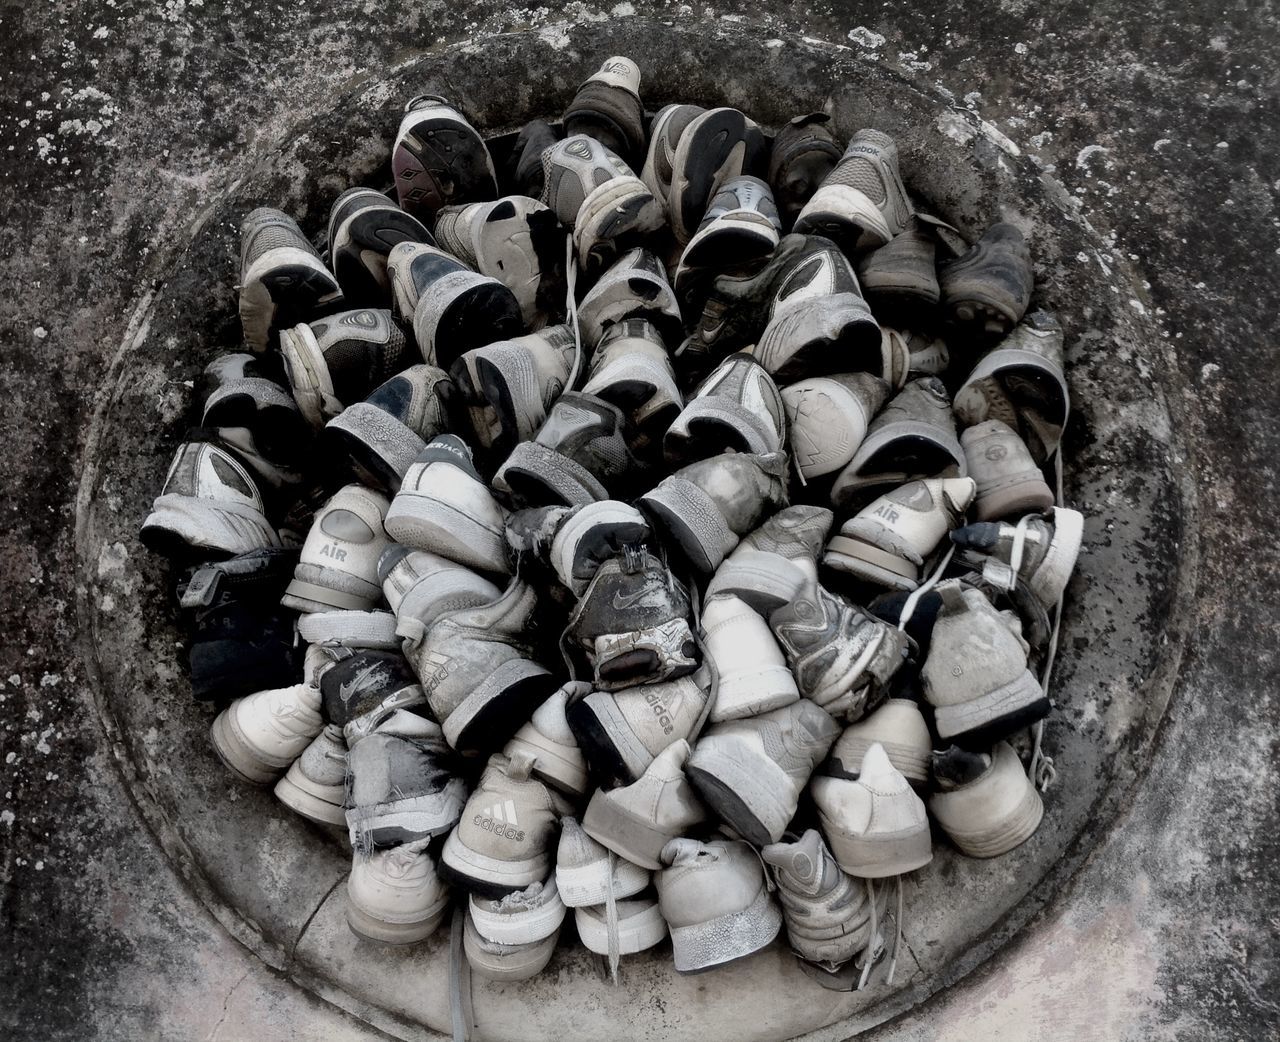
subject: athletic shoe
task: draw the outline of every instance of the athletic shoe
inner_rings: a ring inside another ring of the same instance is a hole
[[[296,626],[299,638],[309,644],[339,645],[355,649],[397,650],[400,646],[400,639],[396,634],[395,615],[389,611],[333,610],[310,613],[297,617]]]
[[[756,125],[736,109],[721,107],[702,112],[693,118],[680,134],[671,166],[672,174],[669,193],[666,200],[672,231],[678,243],[684,245],[691,241],[718,190],[729,181],[752,172],[763,151],[763,136]]]
[[[1055,495],[1032,458],[1030,451],[1014,429],[1000,420],[988,420],[966,429],[961,433],[961,444],[965,453],[967,469],[976,484],[975,517],[980,522],[1047,511],[1053,506]]]
[[[874,584],[894,589],[913,590],[920,584],[925,561],[944,540],[948,532],[960,523],[976,492],[975,482],[968,477],[911,482],[881,496],[844,524],[828,544],[823,559],[824,566]]]
[[[489,941],[480,936],[469,913],[465,920],[463,938],[463,951],[472,970],[480,976],[498,983],[518,982],[532,978],[544,969],[554,953],[558,936],[558,930],[540,941],[521,944],[510,945]]]
[[[1009,852],[1031,837],[1038,827],[1043,815],[1043,803],[1016,753],[1008,743],[1001,741],[988,753],[969,752],[956,747],[933,753],[932,761],[938,789],[929,799],[929,810],[942,829],[964,855],[977,858],[997,857]]]
[[[292,218],[275,209],[259,208],[248,213],[241,226],[241,246],[239,292],[239,312],[246,344],[255,352],[263,352],[275,344],[278,333],[287,327],[319,317],[341,307],[343,300],[341,287]]]
[[[982,570],[983,579],[1002,591],[1010,591],[1019,583],[1024,584],[1047,611],[1051,611],[1061,599],[1078,557],[1083,537],[1083,514],[1066,507],[1055,507],[1046,518],[1028,517],[1017,525],[1004,522],[980,522],[954,531],[951,536],[965,562]],[[1021,543],[1017,572],[1013,567],[1015,551]]]
[[[700,622],[705,655],[714,666],[717,678],[716,697],[709,719],[713,723],[753,716],[786,706],[798,700],[799,696],[795,681],[765,620],[733,594],[722,594],[705,600]]]
[[[400,242],[413,242],[434,245],[436,240],[420,221],[395,205],[382,193],[369,188],[357,187],[343,192],[334,202],[330,212],[328,229],[329,261],[347,300],[352,306],[388,307],[392,290],[386,264],[389,251]]]
[[[583,828],[590,836],[617,854],[635,864],[655,871],[662,867],[660,856],[668,842],[705,820],[706,813],[681,770],[690,753],[688,742],[679,739],[659,753],[637,781],[627,786],[606,791],[598,789],[593,795],[582,821]]]
[[[902,774],[892,764],[879,743],[870,746],[861,763],[857,780],[822,775],[814,778],[810,787],[818,811],[821,828],[841,869],[853,876],[861,878],[881,878],[904,874],[922,867],[932,859],[930,830],[925,805]]]
[[[192,431],[176,452],[162,488],[140,530],[140,539],[149,550],[174,558],[205,558],[245,554],[258,549],[281,546],[280,538],[266,517],[263,491],[245,466],[230,452],[211,442],[204,431]]]
[[[549,878],[553,870],[552,860],[557,820],[572,809],[562,796],[532,776],[533,758],[523,755],[513,757],[497,754],[491,756],[478,785],[468,800],[461,819],[444,844],[441,863],[446,874],[473,893],[496,898]]]
[[[378,561],[378,573],[387,602],[395,613],[395,633],[413,645],[420,642],[428,629],[439,617],[447,612],[476,607],[494,601],[502,592],[493,583],[461,565],[430,552],[410,549],[400,544],[391,544]]]
[[[532,775],[573,797],[584,797],[589,790],[586,762],[566,718],[566,709],[571,700],[583,697],[591,691],[590,685],[583,682],[570,681],[558,688],[533,714],[529,721],[520,728],[504,748],[504,754],[513,758],[522,753],[533,758]]]
[[[388,311],[367,309],[345,312],[326,319],[283,330],[280,335],[280,344],[293,397],[306,420],[318,429],[351,404],[363,401],[383,383],[419,360],[405,336]]]
[[[576,508],[545,508],[560,515],[549,541],[549,561],[561,583],[577,597],[583,596],[602,564],[630,547],[640,547],[650,542],[652,533],[647,522],[636,508],[615,500],[604,500]]]
[[[670,929],[675,969],[682,974],[707,970],[747,956],[769,945],[781,929],[782,915],[770,892],[773,885],[767,880],[757,853],[744,841],[716,840],[704,844],[691,839],[675,839],[662,850],[663,870],[655,877],[661,912]]]
[[[891,241],[860,258],[857,272],[863,292],[878,314],[919,316],[928,313],[940,300],[940,292],[935,265],[936,239],[933,226],[917,215],[909,218],[903,230],[894,235]]]
[[[614,692],[594,692],[569,705],[566,716],[594,777],[609,785],[629,785],[641,777],[659,754],[675,742],[693,740],[706,716],[712,683],[710,669],[705,667],[692,673],[667,682],[645,685]]]
[[[411,668],[400,652],[374,649],[351,649],[340,645],[308,648],[308,655],[316,655],[325,666],[318,679],[325,719],[328,723],[340,728],[349,746],[386,723],[399,710],[421,707],[425,702],[425,696]]]
[[[678,547],[696,571],[706,576],[714,572],[743,535],[755,528],[765,516],[787,505],[786,473],[788,460],[782,453],[760,456],[738,453],[728,453],[684,466],[640,498],[638,505],[649,515],[671,549]]]
[[[714,724],[700,737],[686,766],[686,775],[701,798],[736,834],[756,845],[779,842],[796,812],[800,794],[840,733],[840,728],[828,714],[808,699],[798,699],[787,705],[752,717]]]
[[[399,202],[404,211],[426,221],[445,205],[493,199],[498,195],[496,174],[492,160],[482,138],[456,108],[440,97],[423,95],[409,100],[399,127],[392,154],[392,170]]]
[[[905,381],[910,358],[904,346],[885,338],[855,284],[851,291],[789,303],[777,311],[751,351],[763,367],[782,384],[808,376],[819,376],[836,372],[867,371],[896,387]]]
[[[274,791],[279,801],[301,816],[320,825],[343,827],[346,823],[345,803],[348,750],[341,727],[328,723],[292,764],[276,784]]]
[[[387,723],[353,743],[348,754],[347,806],[346,817],[352,849],[366,854],[375,849],[430,838],[447,832],[458,822],[468,790],[463,780],[454,775],[452,752],[444,741],[439,725],[420,715],[404,713],[395,721],[398,725],[393,733]]]
[[[543,195],[544,177],[541,155],[561,138],[559,132],[544,120],[536,119],[524,125],[519,132],[504,165],[503,183],[513,185],[525,196],[537,199]]]
[[[495,898],[478,897],[475,893],[468,897],[470,918],[478,935],[486,941],[510,946],[531,944],[556,936],[567,910],[559,895],[554,874],[544,882],[536,882],[523,889]]]
[[[795,505],[779,511],[746,536],[715,572],[706,590],[706,599],[723,594],[733,594],[766,618],[776,609],[792,601],[808,583],[817,581],[817,563],[833,519],[832,511],[812,505]]]
[[[581,650],[593,672],[596,688],[613,690],[663,681],[692,672],[698,665],[697,650],[690,623],[691,608],[687,590],[656,557],[643,547],[627,546],[622,554],[605,562],[597,570],[570,617],[561,646]]]
[[[880,744],[894,767],[918,789],[923,789],[928,782],[932,747],[929,729],[917,703],[909,699],[890,698],[861,720],[846,727],[835,743],[823,772],[829,776],[857,780],[863,760],[871,745]]]
[[[450,902],[448,889],[437,875],[434,862],[427,848],[429,841],[419,840],[365,856],[356,852],[347,885],[346,919],[352,932],[363,939],[390,944],[412,944],[430,937],[442,923]]]
[[[263,690],[235,701],[215,718],[210,734],[214,750],[225,765],[241,779],[259,785],[273,782],[303,751],[322,729],[324,722],[320,714],[320,693],[314,686],[304,683],[282,688]]]
[[[865,371],[799,380],[781,389],[796,469],[806,482],[831,474],[847,465],[865,438],[871,422],[888,397],[888,385],[881,379]]]
[[[529,629],[537,610],[537,598],[530,586],[518,578],[512,580],[502,595],[488,604],[441,614],[410,654],[436,718],[441,721],[447,741],[460,752],[470,754],[501,746],[558,685],[547,669],[534,660]]]
[[[508,196],[493,202],[473,203],[464,206],[443,208],[436,216],[435,232],[441,247],[484,275],[502,282],[516,298],[526,327],[535,328],[546,323],[548,316],[562,314],[565,306],[565,231],[551,210],[536,199],[525,196]]]
[[[646,895],[638,898],[618,900],[615,905],[616,924],[612,927],[616,941],[614,950],[618,956],[634,954],[650,949],[662,941],[667,936],[667,925],[656,898]],[[611,955],[609,913],[605,904],[594,906],[580,906],[575,909],[575,921],[579,938],[586,949],[598,955],[607,956]]]
[[[610,150],[628,161],[635,161],[642,154],[645,143],[644,112],[640,97],[641,73],[634,61],[622,56],[614,56],[605,60],[600,69],[589,77],[579,88],[562,118],[567,135],[584,135],[594,138]]]
[[[939,268],[943,308],[949,321],[975,340],[998,340],[1007,335],[1022,318],[1029,304],[1034,282],[1030,250],[1020,230],[1012,224],[1001,222],[991,226],[977,243],[964,254]]]
[[[892,137],[878,130],[862,129],[855,134],[841,159],[797,217],[794,228],[799,233],[824,235],[837,242],[850,257],[883,246],[905,229],[913,211],[899,173],[897,147]]]
[[[416,549],[427,550],[467,566],[492,573],[510,574],[510,566],[505,544],[503,512],[474,466],[468,445],[455,435],[440,435],[425,446],[407,472],[387,514],[387,533],[396,541]]]
[[[676,464],[718,455],[730,451],[762,455],[779,452],[784,446],[787,433],[783,402],[776,385],[764,368],[750,355],[739,353],[727,357],[700,386],[667,431],[664,440],[664,455],[669,463]]]
[[[557,850],[555,873],[556,884],[564,904],[574,908],[604,905],[611,894],[616,899],[627,898],[639,893],[649,885],[651,878],[649,871],[614,854],[587,834],[574,816],[566,816],[561,821],[561,833]]]
[[[279,366],[276,357],[234,353],[218,356],[204,368],[197,387],[197,397],[202,403],[201,427],[215,433],[218,439],[231,448],[264,482],[277,489],[296,483],[301,477],[296,473],[313,434],[286,386],[278,377]]]
[[[712,199],[703,219],[681,255],[676,279],[678,285],[683,281],[679,272],[705,268],[716,269],[738,268],[767,257],[779,243],[781,226],[773,196],[768,184],[758,177],[738,176],[723,182]]]
[[[642,180],[665,210],[671,191],[671,186],[675,173],[674,167],[676,151],[681,136],[690,123],[706,111],[698,105],[666,105],[656,113],[652,121],[646,158],[641,174]]]
[[[584,344],[597,345],[611,326],[629,319],[645,319],[658,328],[664,337],[675,338],[682,330],[682,320],[679,306],[662,264],[649,249],[635,248],[620,256],[599,278],[577,306],[577,316]]]
[[[818,112],[795,117],[782,127],[774,138],[769,160],[768,177],[784,229],[790,230],[800,212],[842,157],[843,151],[828,128],[829,114]]]
[[[1030,315],[993,349],[980,359],[956,395],[954,406],[957,419],[962,426],[971,426],[990,419],[1001,420],[1013,427],[1026,441],[1034,460],[1042,464],[1057,450],[1069,413],[1069,393],[1063,369],[1063,332],[1054,315],[1039,310]]]
[[[980,749],[1027,727],[1048,714],[1051,702],[1027,666],[1028,644],[1022,639],[1018,620],[1010,613],[999,613],[979,590],[965,587],[957,580],[950,580],[935,587],[944,602],[933,629],[930,653],[920,672],[926,698],[934,708],[935,730],[941,739]]]
[[[782,842],[765,846],[760,853],[765,864],[773,868],[789,942],[796,955],[832,973],[867,948],[871,930],[871,911],[864,884],[856,881],[841,869],[817,830],[809,829],[795,842]]]
[[[598,271],[620,253],[662,226],[664,217],[661,205],[625,162],[595,139],[575,134],[549,148],[542,154],[544,185],[541,199],[572,232],[578,260],[588,272]]]
[[[831,501],[838,509],[856,510],[887,489],[918,479],[963,477],[966,473],[966,461],[955,431],[955,424],[945,386],[937,377],[924,377],[909,382],[874,419],[865,438],[849,463],[837,476],[831,490]]]
[[[389,495],[395,495],[406,473],[429,441],[453,427],[456,391],[447,374],[434,366],[415,365],[382,384],[366,400],[349,406],[328,422],[321,435],[320,450],[334,460],[339,461],[361,482]]]
[[[627,415],[638,440],[632,440],[632,450],[638,452],[650,446],[660,447],[663,435],[683,407],[684,402],[664,340],[657,327],[647,319],[629,318],[611,324],[596,345],[583,392],[615,405]]]
[[[882,335],[901,339],[905,342],[909,355],[909,367],[908,374],[910,378],[922,376],[940,376],[946,372],[950,363],[950,351],[944,339],[913,331],[900,331],[882,325]]]
[[[383,523],[389,504],[383,495],[352,483],[333,495],[317,514],[303,546],[295,574],[281,602],[286,607],[301,612],[347,609],[368,610],[379,601],[382,593],[377,574],[377,561],[388,542]]]
[[[775,610],[768,621],[786,656],[802,696],[812,700],[835,718],[846,723],[856,721],[886,697],[889,680],[905,661],[908,643],[903,633],[826,590],[816,582],[809,582],[798,592],[792,601]]]

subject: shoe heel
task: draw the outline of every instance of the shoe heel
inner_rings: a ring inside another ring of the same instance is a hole
[[[867,542],[844,536],[835,536],[828,543],[822,561],[826,567],[896,590],[907,591],[916,589],[919,584],[919,569],[912,563],[894,554],[889,553]]]
[[[939,737],[945,740],[963,739],[963,745],[984,749],[1047,716],[1051,706],[1042,688],[1030,671],[1024,669],[1021,675],[1005,686],[964,703],[950,706],[935,707],[934,716]]]
[[[653,517],[657,527],[666,532],[679,547],[696,570],[703,574],[712,574],[738,542],[738,538],[729,527],[711,499],[702,489],[682,477],[669,477],[640,499],[638,505]]]
[[[663,848],[673,837],[664,831],[633,817],[604,796],[602,791],[596,790],[582,819],[583,828],[593,838],[625,859],[650,870],[661,869],[660,855]]]
[[[739,912],[714,918],[705,922],[671,928],[674,966],[678,973],[687,974],[712,969],[748,956],[770,944],[782,928],[782,915],[764,885],[748,907]]]
[[[710,808],[738,834],[756,846],[763,846],[780,840],[796,808],[779,802],[776,793],[791,791],[791,782],[776,765],[759,762],[749,769],[731,756],[705,747],[695,749],[684,769],[690,783]]]
[[[1042,513],[1054,505],[1054,494],[1045,481],[1037,473],[1035,477],[1012,484],[985,491],[980,490],[974,503],[975,519],[980,522],[1032,513]]]
[[[211,742],[218,757],[230,770],[243,780],[255,785],[264,786],[274,781],[284,769],[284,764],[278,767],[262,762],[234,720],[234,707],[230,707],[218,715],[210,729]]]
[[[556,678],[544,667],[530,659],[514,658],[500,665],[449,715],[442,725],[445,737],[451,746],[461,752],[479,752],[501,747],[527,719],[533,710],[550,696],[557,686]]]

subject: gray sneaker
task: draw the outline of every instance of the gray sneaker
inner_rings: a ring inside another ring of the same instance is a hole
[[[316,514],[303,546],[294,577],[281,601],[284,606],[301,612],[326,611],[334,608],[368,610],[378,602],[382,593],[377,574],[377,561],[388,543],[384,522],[389,503],[385,496],[353,483],[336,492]]]
[[[430,627],[445,613],[490,603],[501,595],[501,589],[462,565],[427,551],[415,550],[400,544],[391,544],[379,558],[378,571],[385,597],[396,617],[395,633],[413,646],[421,641]]]
[[[640,96],[641,72],[635,62],[624,56],[610,56],[578,89],[564,115],[565,131],[571,135],[582,134],[595,138],[615,153],[634,163],[640,156],[645,145],[644,112]]]
[[[291,765],[286,773],[277,783],[274,790],[277,798],[297,814],[321,825],[344,826],[346,822],[344,807],[348,749],[341,728],[329,723]]]
[[[392,171],[400,204],[406,212],[425,220],[447,205],[496,198],[497,180],[493,161],[481,136],[456,107],[442,97],[423,95],[411,99],[405,107],[392,152]]]
[[[544,782],[573,797],[584,797],[589,790],[586,762],[566,718],[566,709],[571,700],[580,698],[591,692],[590,684],[571,681],[563,685],[542,704],[504,747],[504,754],[511,758],[524,754],[533,758],[532,774]]]
[[[965,254],[940,267],[940,282],[943,307],[951,324],[972,340],[992,342],[1005,337],[1024,316],[1034,287],[1034,275],[1029,247],[1020,230],[1012,224],[1001,222],[991,226]]]
[[[802,378],[838,372],[868,372],[893,385],[901,384],[909,364],[909,355],[892,341],[886,342],[874,317],[855,285],[852,291],[803,300],[778,311],[762,333],[752,352],[769,373],[784,385]]]
[[[1052,611],[1061,598],[1073,571],[1082,545],[1084,517],[1080,512],[1066,507],[1055,507],[1047,517],[1028,517],[1021,526],[1004,522],[980,522],[955,531],[950,535],[965,562],[982,570],[984,580],[1004,591],[1012,591],[1019,584],[1025,584],[1046,611]],[[1013,568],[1014,548],[1020,541],[1022,545],[1020,564],[1015,574]]]
[[[674,340],[682,332],[682,319],[674,292],[668,281],[665,268],[649,249],[636,248],[622,255],[601,275],[576,308],[583,339],[586,345],[597,345],[611,326],[629,319],[644,319],[652,323],[663,336]]]
[[[786,413],[796,468],[807,482],[838,471],[848,464],[864,440],[874,417],[888,397],[889,389],[885,381],[869,373],[856,372],[800,380],[782,388],[781,395]]]
[[[678,464],[706,458],[730,451],[762,455],[782,451],[786,440],[786,422],[782,398],[773,380],[761,365],[749,354],[739,353],[726,358],[699,387],[667,431],[664,440],[664,455],[669,463]]]
[[[716,571],[706,591],[706,599],[722,594],[733,594],[766,618],[776,609],[792,601],[808,583],[817,581],[817,564],[833,520],[831,510],[811,505],[795,505],[779,511],[743,538]]]
[[[554,953],[558,936],[558,929],[540,941],[518,944],[506,944],[487,940],[480,935],[469,912],[464,924],[463,949],[471,969],[478,975],[494,982],[505,983],[522,981],[534,977],[544,969]]]
[[[966,456],[967,468],[977,487],[974,512],[977,521],[990,521],[1006,517],[1018,517],[1030,513],[1041,513],[1053,507],[1055,497],[1021,438],[1007,423],[995,419],[985,421],[964,430],[961,435],[961,444]]]
[[[478,935],[487,941],[505,945],[520,945],[533,944],[556,935],[568,909],[560,898],[554,874],[544,882],[536,882],[523,889],[493,899],[472,894],[468,897],[470,918]]]
[[[700,268],[723,269],[737,268],[769,255],[779,242],[781,226],[772,192],[767,183],[757,177],[739,176],[723,182],[714,196],[698,228],[681,255],[676,278],[678,286],[682,281],[680,272]]]
[[[660,443],[663,435],[683,407],[684,401],[667,348],[657,327],[647,319],[628,318],[612,324],[600,339],[593,354],[584,391],[616,406],[627,414],[641,442],[631,442],[635,450]]]
[[[764,140],[759,128],[741,112],[733,108],[721,107],[698,113],[681,131],[673,158],[670,189],[666,202],[671,227],[677,242],[683,245],[692,239],[719,188],[727,182],[750,171],[763,152]]]

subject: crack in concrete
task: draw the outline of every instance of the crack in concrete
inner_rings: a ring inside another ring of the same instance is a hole
[[[340,875],[323,895],[307,917],[290,947],[288,957],[289,970],[293,967],[296,961],[296,952],[316,916],[332,894],[346,879],[346,875]]]
[[[204,1042],[216,1042],[217,1036],[229,1014],[229,1005],[234,994],[251,974],[252,968],[246,970],[229,990],[223,1001],[222,1013],[206,1038]]]

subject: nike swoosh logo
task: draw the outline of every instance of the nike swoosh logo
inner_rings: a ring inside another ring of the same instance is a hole
[[[376,663],[365,667],[356,674],[350,681],[339,686],[339,699],[346,704],[356,689],[366,677],[378,670],[380,666]]]
[[[650,590],[646,588],[634,594],[625,597],[619,592],[615,592],[613,599],[613,605],[616,609],[623,610],[632,606],[648,595]]]

